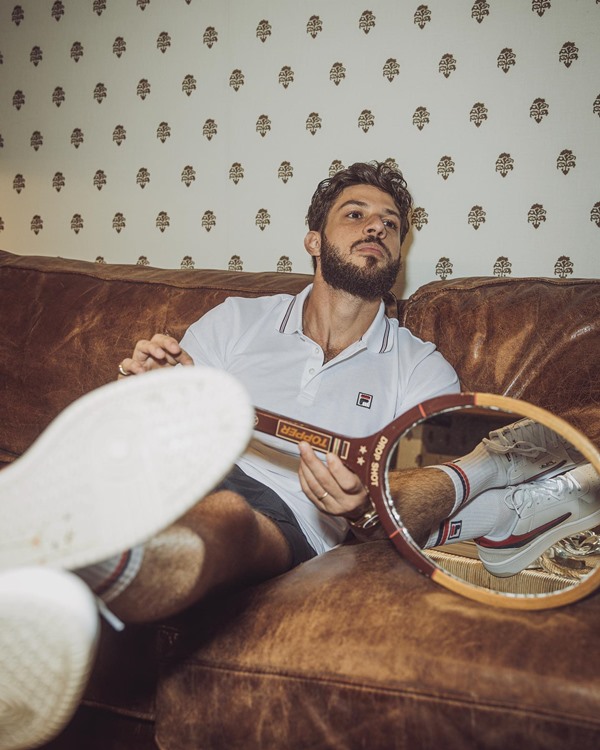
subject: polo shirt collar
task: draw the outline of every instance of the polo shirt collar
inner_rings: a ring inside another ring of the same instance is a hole
[[[385,306],[382,300],[374,320],[361,339],[366,348],[375,353],[384,353],[390,351],[393,346],[392,326],[389,319],[385,314]],[[314,285],[310,284],[291,299],[278,323],[278,331],[283,334],[302,333],[302,321],[304,304]]]

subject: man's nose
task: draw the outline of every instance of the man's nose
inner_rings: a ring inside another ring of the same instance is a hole
[[[365,226],[365,230],[367,234],[373,234],[377,236],[385,236],[387,231],[386,227],[380,216],[376,215],[370,217]]]

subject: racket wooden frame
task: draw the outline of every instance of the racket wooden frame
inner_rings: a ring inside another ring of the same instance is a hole
[[[288,418],[270,411],[255,408],[255,430],[295,443],[308,442],[316,451],[335,453],[357,475],[366,487],[379,515],[383,528],[399,553],[423,574],[444,587],[470,599],[504,608],[537,610],[563,606],[582,599],[600,586],[600,567],[571,587],[554,592],[537,594],[515,594],[495,591],[473,585],[445,571],[429,558],[412,539],[402,520],[390,494],[387,478],[393,453],[402,435],[429,417],[462,409],[481,409],[508,413],[519,418],[529,417],[557,433],[572,444],[594,467],[600,474],[600,452],[582,433],[560,418],[546,410],[521,400],[487,393],[461,393],[437,397],[423,402],[397,418],[380,431],[364,438],[352,438]]]

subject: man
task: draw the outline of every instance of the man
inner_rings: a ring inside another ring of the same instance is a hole
[[[320,183],[311,203],[305,247],[314,260],[315,282],[297,297],[281,295],[255,300],[228,300],[190,327],[181,343],[160,334],[140,343],[118,369],[129,394],[121,409],[136,409],[140,448],[167,429],[199,433],[203,415],[193,408],[186,412],[180,383],[173,382],[171,408],[146,409],[139,393],[143,384],[153,398],[159,399],[158,377],[131,378],[155,369],[187,370],[193,364],[227,370],[247,388],[252,404],[356,435],[372,432],[424,399],[459,389],[457,376],[431,344],[420,341],[385,316],[381,296],[391,289],[401,263],[400,246],[408,231],[411,198],[401,174],[385,165],[357,164]],[[126,622],[159,619],[185,608],[218,587],[273,577],[341,542],[349,527],[344,519],[320,512],[311,502],[326,494],[314,472],[315,454],[303,445],[302,452],[255,437],[231,474],[200,502],[212,484],[191,474],[190,446],[183,435],[180,450],[148,462],[127,454],[122,461],[143,484],[144,490],[115,480],[98,505],[106,511],[105,534],[100,519],[91,520],[79,509],[63,508],[60,516],[70,518],[70,527],[53,535],[52,545],[43,543],[47,530],[41,527],[17,557],[17,565],[48,563],[57,568],[79,568],[78,574]],[[344,505],[353,505],[351,516],[360,516],[368,502],[366,490],[341,462],[330,457],[327,466],[328,495]],[[55,734],[74,708],[91,661],[93,635],[84,614],[78,644],[90,640],[87,658],[73,659],[72,690],[55,678],[62,704],[50,731]],[[4,724],[6,735],[0,748],[26,746],[49,738],[42,725],[51,711],[38,711],[36,701],[50,698],[47,689],[43,696],[30,696],[30,715],[39,713],[37,722]],[[154,494],[153,482],[171,497],[162,530],[141,511],[135,524],[119,508],[139,495]],[[0,582],[0,591],[11,603],[11,629],[19,630],[37,582],[15,584],[9,571]],[[57,573],[55,588],[46,583],[40,605],[59,619],[63,600],[73,594]],[[109,427],[117,418],[110,406],[118,397],[115,390],[102,393],[104,424]],[[97,456],[97,465],[106,464],[102,478],[89,466],[101,486],[115,469],[113,456]],[[63,504],[69,496],[94,494],[94,482],[72,493],[65,479],[64,493],[56,493]],[[5,530],[7,553],[1,567],[8,570],[15,545]],[[209,465],[216,455],[208,443],[197,451]],[[118,456],[137,440],[133,436],[111,450]],[[189,460],[174,471],[168,464],[180,454]],[[227,389],[216,410],[231,416],[226,400]],[[359,405],[359,392],[369,393],[370,408]],[[67,646],[52,645],[59,656],[71,656]],[[121,537],[122,548],[106,541],[116,533]],[[120,431],[137,421],[124,415]],[[30,523],[50,527],[32,513]],[[191,498],[181,476],[198,495]],[[173,421],[160,423],[160,414],[167,414]],[[12,516],[21,513],[15,497]],[[101,408],[81,399],[90,411]],[[81,414],[77,424],[89,421],[89,415]],[[87,544],[70,544],[83,535]],[[14,672],[20,665],[20,653],[15,656]],[[98,533],[95,539],[88,536],[90,526]],[[218,382],[206,390],[218,394]],[[172,524],[175,506],[181,518]],[[142,524],[149,539],[139,538]],[[33,553],[42,546],[46,557]],[[8,469],[15,477],[18,466]]]
[[[265,580],[339,544],[353,525],[359,537],[374,533],[365,528],[374,517],[366,489],[338,457],[329,453],[324,461],[306,443],[298,446],[256,433],[242,454],[248,434],[247,406],[223,372],[241,382],[253,405],[350,436],[372,434],[415,405],[427,399],[459,391],[457,374],[429,342],[422,342],[385,315],[382,296],[392,288],[401,264],[401,245],[408,231],[411,198],[401,173],[385,164],[355,164],[319,184],[309,208],[305,245],[315,267],[314,282],[297,296],[281,295],[256,299],[229,299],[193,324],[180,342],[161,334],[137,343],[131,356],[118,365],[121,382],[97,397],[107,426],[114,425],[109,406],[123,393],[123,409],[137,409],[140,447],[152,443],[153,435],[169,434],[176,447],[165,449],[177,467],[165,460],[143,461],[127,453],[135,437],[111,448],[112,455],[94,463],[109,462],[115,481],[102,506],[105,517],[93,523],[66,498],[64,514],[70,519],[69,531],[58,535],[42,560],[29,543],[18,564],[51,561],[52,567],[73,569],[122,621],[135,622],[156,620],[182,610],[218,588]],[[536,459],[551,456],[556,464],[566,459],[564,445],[547,452],[535,425],[528,423],[507,432],[505,455],[498,458],[485,448],[465,458],[462,465],[418,472],[419,503],[405,501],[405,479],[400,479],[394,490],[412,536],[429,545],[443,520],[472,506],[489,489],[531,479],[537,472]],[[53,734],[69,718],[85,682],[96,636],[89,632],[87,653],[73,668],[70,692],[61,687],[62,707]],[[141,503],[139,517],[131,521],[119,506],[131,504],[152,497],[152,511]],[[225,462],[220,449],[229,429],[236,432],[235,448]],[[28,592],[10,596],[16,612],[34,595]],[[535,461],[522,454],[519,444],[536,440]],[[32,723],[27,746],[49,736]],[[466,496],[455,474],[470,476],[471,494]],[[24,747],[24,739],[1,741],[0,749]],[[145,374],[153,370],[171,371],[171,390],[160,374]],[[8,572],[0,591],[16,589]],[[241,453],[232,471],[215,487],[228,466]],[[61,610],[61,594],[52,607],[58,618]],[[84,554],[76,541],[82,536],[88,539]],[[122,455],[127,472],[113,468]],[[83,616],[81,632],[91,631]],[[123,417],[123,429],[136,420]],[[236,423],[235,412],[246,414]],[[202,420],[212,419],[210,431]],[[519,463],[518,477],[511,468]],[[506,524],[514,523],[515,510]]]

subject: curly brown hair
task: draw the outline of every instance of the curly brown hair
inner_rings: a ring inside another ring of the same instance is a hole
[[[307,216],[309,230],[320,232],[324,229],[331,206],[344,189],[353,185],[366,184],[377,188],[389,194],[398,208],[401,220],[400,235],[401,244],[409,231],[410,223],[410,213],[412,205],[412,198],[407,188],[407,184],[401,172],[396,168],[387,162],[374,162],[359,162],[339,171],[334,175],[321,181],[318,185],[312,197]]]

